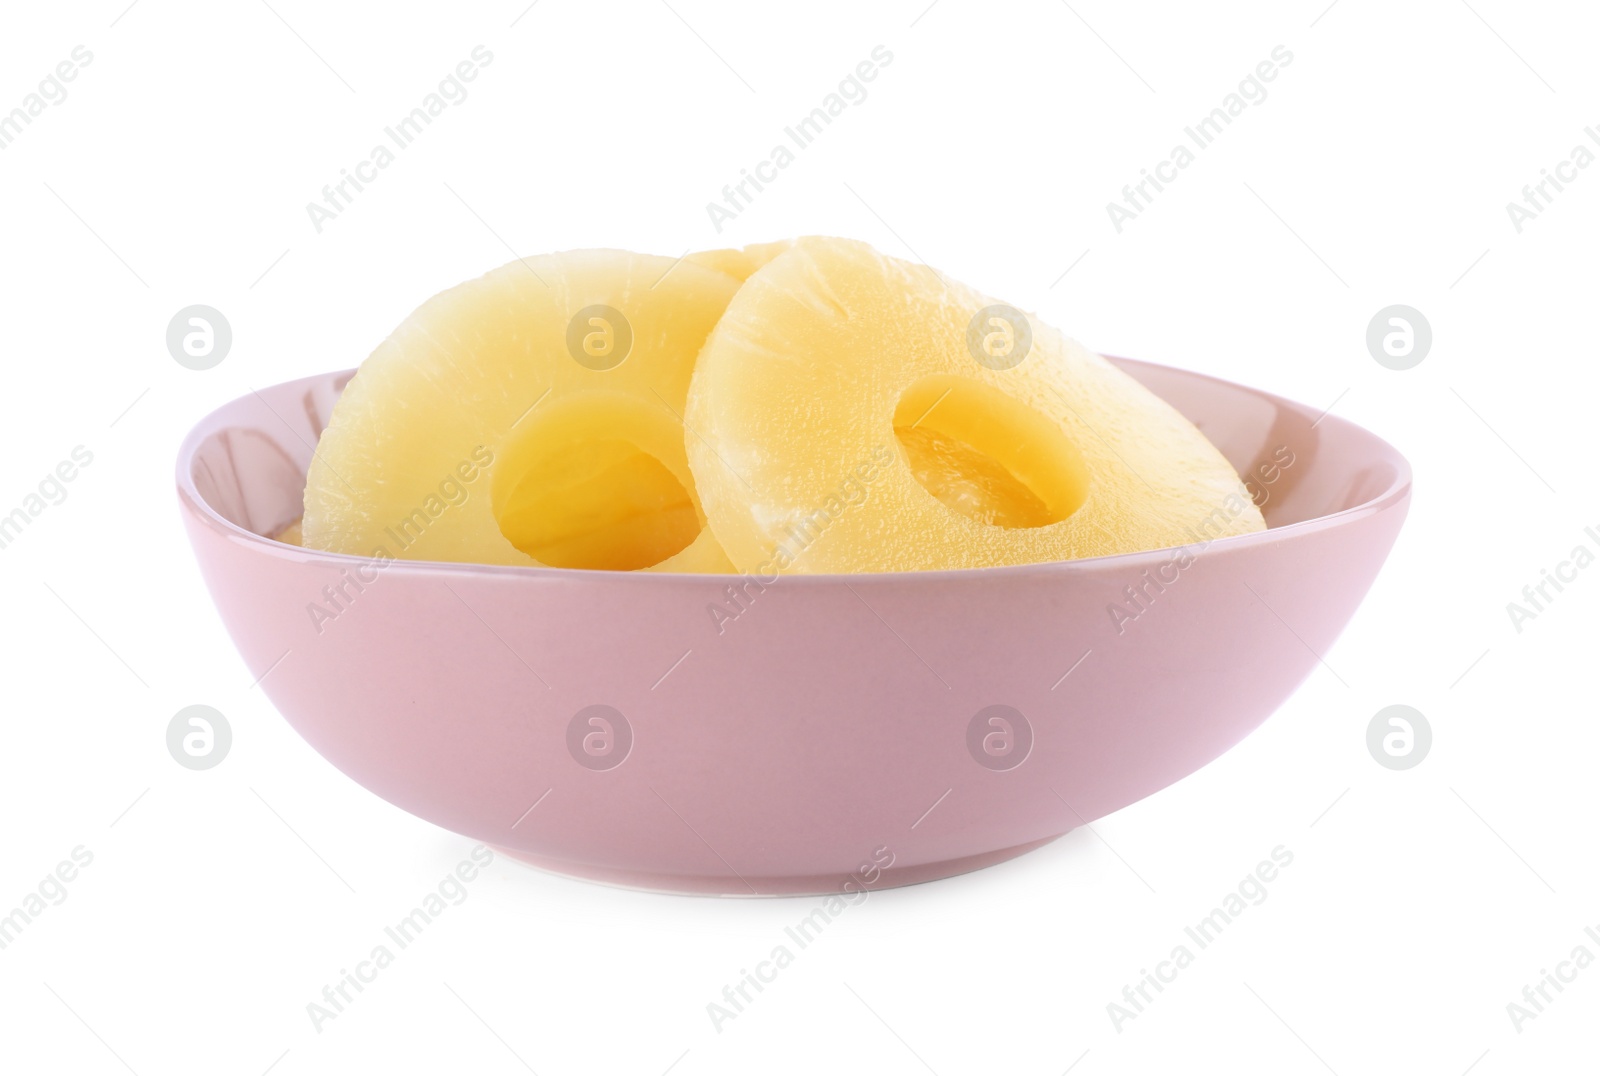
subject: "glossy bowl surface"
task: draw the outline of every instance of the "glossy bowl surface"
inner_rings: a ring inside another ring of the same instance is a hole
[[[1357,426],[1266,393],[1157,364],[1114,360],[1199,425],[1250,483],[1270,526],[1266,532],[1129,555],[981,570],[777,578],[608,572],[378,560],[308,550],[266,538],[298,517],[307,462],[350,371],[285,383],[234,401],[205,418],[183,441],[177,468],[178,498],[196,556],[227,631],[279,711],[319,753],[363,786],[411,813],[547,869],[598,881],[669,891],[734,895],[828,893],[901,885],[959,873],[1010,858],[1161,789],[1218,757],[1268,717],[1319,662],[1371,586],[1404,520],[1412,487],[1408,464],[1391,446]],[[486,478],[465,495],[488,496]]]

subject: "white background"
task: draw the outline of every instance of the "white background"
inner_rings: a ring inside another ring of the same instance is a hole
[[[1593,467],[1600,167],[1590,168],[1519,234],[1504,208],[1600,125],[1596,14],[1589,5],[1475,0],[1118,4],[1103,0],[935,3],[493,2],[453,5],[117,0],[0,11],[0,112],[13,107],[80,44],[94,61],[0,156],[0,316],[4,361],[0,511],[10,511],[78,444],[95,460],[0,558],[5,629],[0,912],[21,900],[79,844],[94,861],[0,956],[0,1070],[81,1073],[816,1073],[1502,1073],[1595,1071],[1600,964],[1518,1031],[1505,1006],[1600,927],[1594,666],[1600,569],[1587,571],[1519,634],[1505,608],[1600,523]],[[608,245],[664,253],[816,232],[860,237],[1032,310],[1099,350],[1199,369],[1328,408],[1389,438],[1416,466],[1414,510],[1389,563],[1352,625],[1298,694],[1243,745],[1178,785],[1021,859],[962,878],[876,894],[833,925],[744,1015],[716,1030],[705,1006],[775,945],[813,902],[662,897],[569,881],[501,861],[339,1018],[315,1030],[305,1008],[468,853],[471,843],[385,805],[323,762],[277,717],[224,635],[181,535],[170,474],[177,442],[200,414],[253,388],[356,363],[420,299],[519,254]],[[703,208],[881,43],[895,59],[854,106],[719,236]],[[480,43],[495,59],[454,107],[319,235],[304,209]],[[1295,57],[1269,91],[1120,235],[1104,209],[1279,44]],[[1115,1028],[1107,1006],[1280,843],[1295,862],[1141,1017]],[[192,702],[219,707],[235,730],[231,755],[206,773],[179,768],[163,743],[168,720]],[[1417,306],[1433,324],[1433,351],[1412,371],[1383,369],[1364,345],[1368,319],[1393,302]],[[164,347],[167,320],[194,302],[225,312],[235,345],[215,370],[183,370]],[[1423,764],[1393,773],[1367,754],[1367,721],[1391,702],[1418,707],[1435,732]]]

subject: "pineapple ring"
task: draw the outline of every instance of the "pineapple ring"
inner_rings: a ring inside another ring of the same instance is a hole
[[[1006,326],[1010,342],[1028,341],[1026,354],[1000,354],[987,339],[997,307],[986,297],[923,266],[883,256],[861,242],[805,238],[752,273],[709,337],[696,366],[687,415],[689,462],[712,529],[737,569],[758,573],[934,570],[1054,561],[1167,547],[1266,527],[1232,467],[1190,422],[1123,372],[1040,322]]]
[[[302,542],[311,548],[375,557],[625,570],[725,572],[732,568],[706,523],[687,460],[681,419],[695,356],[740,282],[705,266],[619,251],[577,251],[518,261],[439,294],[415,311],[366,360],[337,403],[308,472]]]

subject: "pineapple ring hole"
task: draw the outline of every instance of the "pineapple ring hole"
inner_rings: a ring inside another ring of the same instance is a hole
[[[491,482],[492,513],[505,540],[541,564],[554,567],[627,571],[652,567],[685,549],[699,536],[704,524],[687,466],[681,427],[663,407],[618,392],[576,393],[536,409],[520,421],[497,452]]]
[[[1008,528],[1045,527],[1066,519],[1086,501],[1090,478],[1082,454],[1058,424],[1035,409],[987,383],[951,375],[937,375],[918,380],[903,393],[894,412],[894,431],[913,477],[924,490],[952,510],[985,524]]]

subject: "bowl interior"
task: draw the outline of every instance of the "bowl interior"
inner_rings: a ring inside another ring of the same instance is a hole
[[[307,472],[318,441],[337,401],[356,371],[348,370],[281,384],[236,400],[207,417],[191,434],[179,461],[180,481],[186,477],[200,501],[227,522],[258,536],[272,536],[301,516]]]
[[[1192,372],[1134,360],[1112,358],[1114,363],[1184,414],[1218,447],[1255,494],[1270,530],[1310,521],[1366,506],[1410,479],[1403,459],[1385,443],[1355,425],[1270,394]],[[201,502],[226,521],[254,535],[271,536],[301,516],[306,472],[321,433],[353,371],[347,370],[279,385],[237,400],[209,416],[192,432],[179,461],[180,481],[187,479]]]

